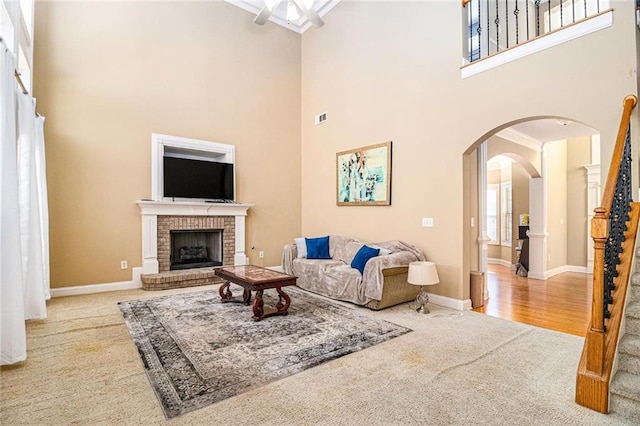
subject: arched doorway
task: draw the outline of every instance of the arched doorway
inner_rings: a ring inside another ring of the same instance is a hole
[[[566,235],[559,239],[560,229],[568,227],[566,209],[557,214],[558,197],[564,197],[563,202],[567,204],[567,195],[557,190],[563,185],[553,185],[557,176],[550,172],[548,155],[552,155],[551,165],[555,166],[557,152],[560,146],[565,164],[563,179],[567,180],[567,145],[572,151],[571,158],[577,147],[581,147],[580,156],[582,162],[579,166],[585,195],[583,212],[584,220],[571,222],[573,227],[580,226],[584,234],[588,233],[587,213],[593,210],[591,198],[596,202],[599,197],[595,188],[594,168],[587,167],[599,162],[599,133],[591,127],[564,118],[533,117],[505,124],[484,135],[465,152],[465,208],[468,231],[465,235],[465,263],[470,271],[478,271],[486,273],[488,236],[486,226],[486,163],[489,158],[499,154],[507,156],[525,170],[530,178],[529,193],[529,239],[530,248],[529,277],[544,280],[555,274],[578,269],[585,272],[589,269],[586,259],[583,266],[575,267],[566,258],[568,239]],[[583,247],[576,251],[587,253],[588,235],[584,235]],[[548,244],[550,237],[554,243],[550,250]],[[577,168],[573,160],[572,172]],[[563,256],[557,255],[561,251],[565,251]],[[551,213],[548,206],[552,200]],[[571,243],[575,245],[575,238]],[[590,200],[586,201],[587,194]],[[549,228],[553,230],[550,235]]]

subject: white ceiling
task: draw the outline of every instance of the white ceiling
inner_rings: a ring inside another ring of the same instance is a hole
[[[272,14],[269,21],[300,34],[304,33],[312,25],[306,17],[301,17],[301,19],[295,22],[287,22],[286,16],[287,4],[287,0],[282,0]],[[241,8],[249,12],[253,15],[252,20],[266,4],[263,0],[223,0],[233,5]],[[324,16],[342,0],[313,0],[313,7],[321,18]]]

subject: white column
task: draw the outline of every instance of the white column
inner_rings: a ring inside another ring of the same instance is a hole
[[[142,214],[142,246],[143,274],[154,274],[159,272],[159,264],[157,258],[157,215],[153,214]]]
[[[235,216],[235,246],[234,261],[234,265],[248,265],[248,258],[245,253],[245,216]]]
[[[529,233],[529,266],[528,277],[536,279],[546,279],[547,261],[547,240],[548,234],[546,230],[547,216],[547,182],[546,173],[547,171],[545,147],[543,145],[541,153],[541,160],[542,178],[530,178],[529,199],[530,218]]]
[[[488,143],[484,142],[477,148],[478,188],[478,233],[479,255],[479,272],[484,273],[484,300],[489,299],[489,293],[487,283],[487,271],[488,243],[490,240],[487,231],[487,144]]]

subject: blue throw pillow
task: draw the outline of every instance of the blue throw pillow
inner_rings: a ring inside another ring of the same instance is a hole
[[[378,248],[374,248],[364,245],[359,249],[351,263],[351,267],[359,270],[362,275],[364,270],[367,261],[374,257],[378,256],[380,249]]]
[[[307,259],[331,259],[329,252],[329,235],[324,237],[314,238],[305,238],[306,245],[307,249]]]

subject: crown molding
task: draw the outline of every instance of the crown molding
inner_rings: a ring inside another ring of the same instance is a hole
[[[518,144],[537,152],[541,152],[543,143],[543,141],[528,135],[512,128],[506,128],[495,134],[502,138]]]

